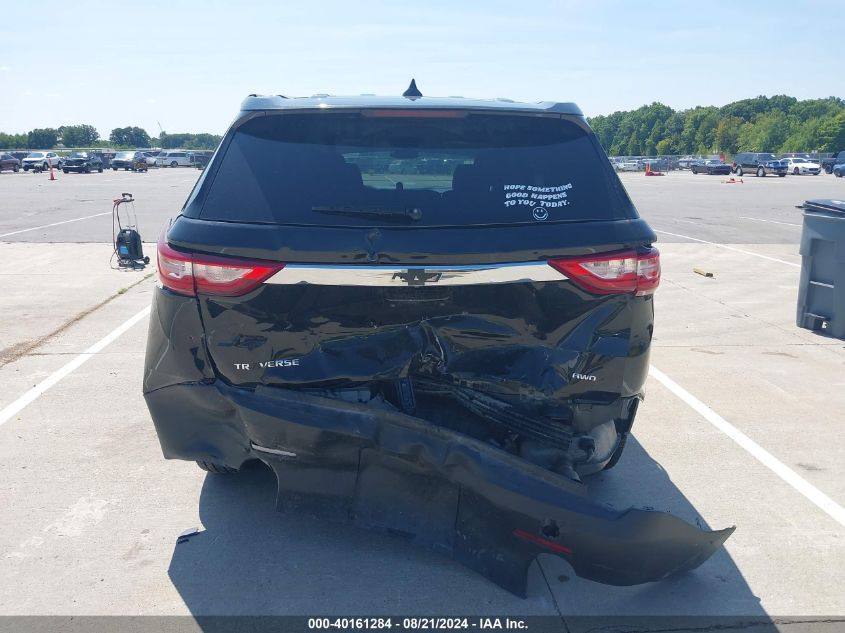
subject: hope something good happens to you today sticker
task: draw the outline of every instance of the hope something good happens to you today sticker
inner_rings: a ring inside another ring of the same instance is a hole
[[[504,185],[505,198],[504,207],[526,207],[532,210],[534,218],[539,221],[546,220],[549,216],[549,210],[569,206],[568,193],[573,187],[572,182],[564,185],[550,186],[539,186],[520,184],[512,184]]]

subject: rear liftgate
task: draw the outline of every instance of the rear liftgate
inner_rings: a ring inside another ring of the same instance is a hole
[[[655,581],[698,567],[720,547],[736,528],[705,532],[667,513],[630,508],[620,512],[588,500],[586,487],[477,440],[405,414],[284,390],[260,387],[250,397],[240,399],[234,390],[226,396],[234,400],[257,455],[275,471],[279,484],[278,509],[297,510],[367,528],[383,529],[451,556],[514,594],[525,597],[528,567],[539,553],[557,554],[569,563],[578,576],[610,585],[631,585]]]

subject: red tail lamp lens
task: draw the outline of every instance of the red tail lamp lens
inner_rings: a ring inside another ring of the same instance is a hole
[[[162,238],[158,245],[158,266],[160,283],[166,288],[177,293],[190,296],[201,294],[224,296],[239,296],[252,291],[273,274],[284,267],[285,263],[219,257],[180,252],[173,249]]]
[[[659,253],[655,248],[641,253],[632,250],[592,256],[552,259],[548,263],[580,287],[595,294],[634,294],[638,296],[653,294],[658,286],[660,279],[660,262]]]

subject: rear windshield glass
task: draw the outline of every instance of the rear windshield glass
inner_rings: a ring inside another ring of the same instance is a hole
[[[626,217],[631,205],[612,170],[588,134],[575,123],[557,118],[456,113],[451,116],[417,117],[339,113],[267,115],[258,117],[236,129],[204,200],[201,219],[259,223],[357,225],[389,224],[438,225],[499,224],[619,219]]]

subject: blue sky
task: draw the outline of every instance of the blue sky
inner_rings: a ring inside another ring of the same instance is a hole
[[[745,97],[786,93],[801,98],[845,96],[845,78],[841,58],[845,29],[845,3],[777,0],[746,2],[588,2],[500,1],[470,2],[431,0],[423,2],[312,1],[285,2],[145,0],[141,2],[20,2],[4,2],[0,22],[0,131],[24,132],[32,128],[81,123],[93,123],[105,137],[114,126],[139,125],[155,136],[159,122],[167,132],[224,132],[244,96],[252,92],[285,95],[401,93],[413,75],[424,94],[439,96],[507,97],[524,101],[556,100],[577,102],[588,115],[602,114],[659,101],[676,108],[722,104]]]

